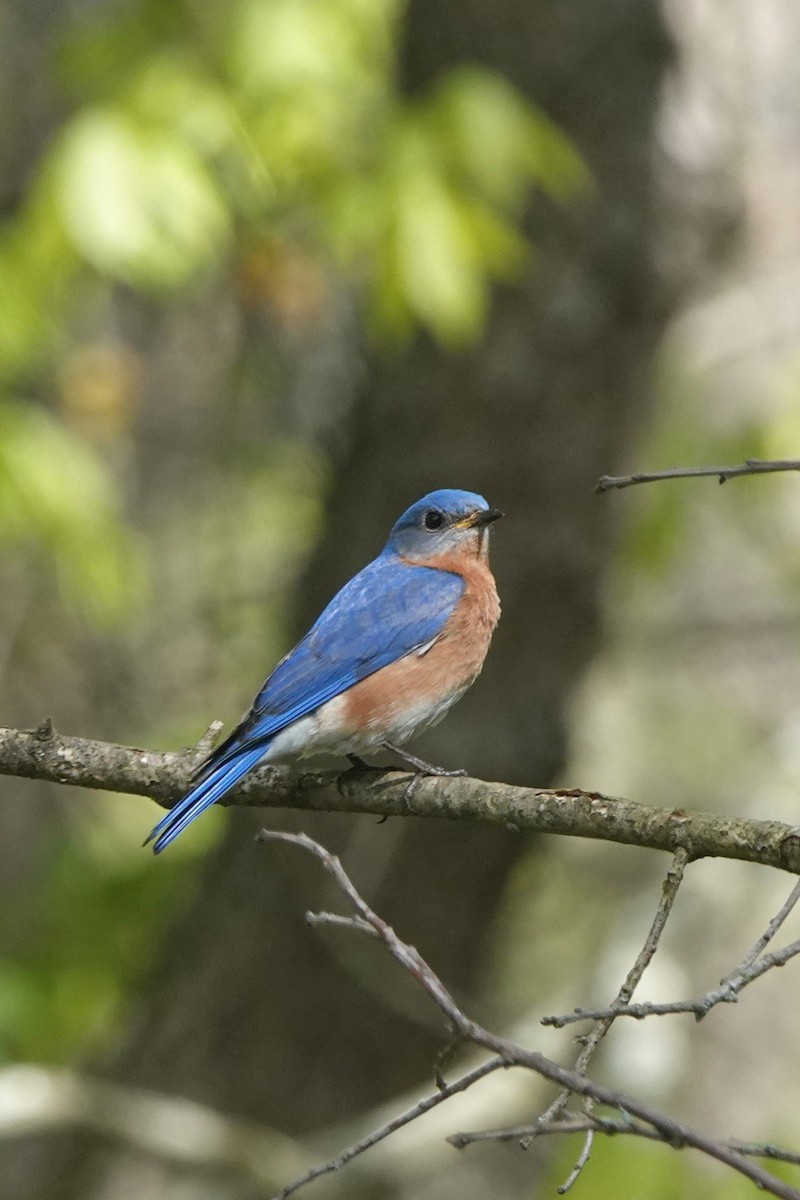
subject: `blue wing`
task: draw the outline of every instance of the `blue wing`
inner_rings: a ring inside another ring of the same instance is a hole
[[[412,565],[388,554],[373,561],[341,589],[298,645],[275,667],[240,725],[199,768],[194,787],[154,828],[146,842],[156,839],[153,852],[159,853],[193,821],[203,810],[221,798],[259,761],[278,732],[370,675],[436,637],[452,613],[466,586],[461,576],[438,569]]]

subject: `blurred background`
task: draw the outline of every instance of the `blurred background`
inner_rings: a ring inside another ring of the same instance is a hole
[[[601,473],[797,454],[800,446],[800,15],[793,0],[410,0],[3,0],[0,10],[0,669],[3,725],[30,727],[49,715],[64,733],[172,749],[193,743],[215,717],[234,723],[273,664],[347,577],[379,550],[395,517],[422,492],[444,485],[480,491],[509,515],[494,535],[494,564],[505,611],[482,680],[418,752],[483,777],[542,786],[558,781],[650,802],[797,821],[800,778],[798,479],[791,477],[670,483],[597,498],[591,488]],[[570,1062],[575,1034],[538,1028],[541,1014],[610,1001],[645,936],[667,864],[663,854],[426,822],[212,811],[157,862],[139,846],[158,812],[150,802],[4,778],[0,822],[0,1191],[3,1200],[263,1198],[427,1089],[443,1035],[437,1016],[369,939],[304,926],[304,909],[337,903],[316,865],[285,848],[253,846],[261,822],[304,829],[338,852],[367,899],[420,949],[473,1014]],[[690,1018],[615,1028],[596,1064],[603,1077],[721,1136],[795,1143],[800,1053],[791,966],[696,1027]],[[343,1173],[309,1187],[309,1197],[551,1196],[578,1156],[576,1140],[451,1150],[446,1132],[529,1120],[551,1097],[536,1080],[501,1073]],[[743,955],[788,890],[787,878],[738,863],[694,865],[641,996],[669,1000],[704,993]],[[740,1197],[752,1188],[697,1158],[618,1139],[598,1146],[576,1189],[584,1197]]]

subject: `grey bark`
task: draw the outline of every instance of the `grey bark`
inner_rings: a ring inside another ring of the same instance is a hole
[[[798,872],[800,868],[800,835],[797,828],[779,822],[697,813],[675,804],[665,809],[618,797],[576,789],[535,789],[463,777],[421,777],[411,797],[407,794],[409,775],[406,771],[352,772],[264,768],[254,771],[222,801],[226,806],[269,809],[261,817],[266,825],[272,821],[274,808],[298,809],[310,822],[313,813],[370,814],[383,820],[393,816],[409,823],[418,818],[480,824],[484,829],[501,828],[516,834],[543,833],[581,837],[672,852],[681,846],[690,859],[722,857]],[[143,750],[76,738],[60,737],[48,723],[35,732],[0,729],[0,773],[76,786],[151,796],[168,808],[187,792],[198,756],[196,752],[177,754]]]

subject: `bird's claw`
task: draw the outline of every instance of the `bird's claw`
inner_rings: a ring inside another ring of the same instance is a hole
[[[422,779],[432,777],[447,778],[466,777],[469,773],[464,769],[445,769],[431,764],[423,763],[419,760],[421,764],[413,772],[403,792],[403,800],[407,810],[412,811],[411,800]]]

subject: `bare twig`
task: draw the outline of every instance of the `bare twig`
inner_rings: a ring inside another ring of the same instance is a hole
[[[218,720],[213,720],[207,729],[191,750],[195,760],[198,765],[206,758],[213,748],[216,743],[223,728],[223,722]]]
[[[800,834],[796,828],[776,821],[757,821],[688,811],[679,807],[655,808],[622,798],[576,789],[533,789],[466,778],[421,779],[414,798],[414,815],[481,822],[514,830],[592,838],[671,851],[683,846],[690,860],[720,857],[749,861],[800,873]],[[37,731],[0,730],[0,774],[48,780],[63,784],[149,796],[168,808],[184,795],[197,764],[194,750],[181,754],[152,751],[58,735],[51,725]],[[409,774],[399,771],[364,773],[352,778],[334,771],[259,768],[224,799],[224,805],[289,807],[306,810],[344,812],[403,817],[409,815],[405,795]]]
[[[644,944],[611,1006],[612,1013],[600,1020],[585,1040],[575,1068],[582,1072],[586,1070],[597,1047],[613,1024],[615,1007],[627,1005],[654,955],[683,879],[688,857],[684,849],[677,849],[662,885],[662,892],[654,918]]]
[[[375,930],[359,917],[347,917],[342,915],[325,912],[306,912],[305,917],[306,923],[311,927],[326,926],[335,926],[354,930],[365,933],[373,937],[377,937]]]
[[[800,899],[800,880],[798,880],[784,904],[740,963],[714,988],[698,999],[663,1003],[620,1004],[619,998],[608,1008],[592,1010],[579,1008],[570,1013],[557,1016],[546,1016],[540,1020],[543,1025],[559,1028],[585,1020],[604,1021],[622,1016],[640,1020],[648,1017],[691,1013],[699,1022],[719,1003],[735,1003],[744,988],[771,969],[782,966],[800,954],[800,939],[779,950],[764,955],[763,950],[774,937]]]
[[[745,970],[737,970],[723,980],[719,987],[710,991],[700,999],[674,1002],[632,1004],[622,1008],[590,1009],[576,1009],[573,1013],[541,1018],[541,1024],[559,1028],[585,1020],[601,1020],[610,1017],[628,1017],[639,1020],[652,1016],[661,1016],[692,1013],[698,1021],[703,1019],[711,1009],[721,1003],[735,1003],[742,989],[772,968],[781,967],[800,954],[800,938],[783,949],[766,955]]]
[[[584,1075],[598,1046],[610,1029],[619,1008],[627,1006],[656,950],[682,881],[688,860],[685,850],[677,849],[662,886],[662,894],[650,929],[644,944],[612,1004],[583,1041],[583,1045],[575,1064],[575,1070]],[[572,1187],[589,1158],[596,1126],[589,1124],[583,1150],[571,1174],[559,1190],[563,1194]],[[541,1117],[542,1126],[548,1126],[558,1119],[569,1101],[571,1089],[564,1089]],[[591,1118],[593,1105],[592,1098],[587,1096],[583,1105],[586,1115]],[[528,1136],[527,1145],[538,1135],[534,1132]]]
[[[715,466],[684,468],[680,467],[657,472],[648,473],[640,472],[623,477],[602,476],[595,486],[594,493],[603,493],[609,490],[620,489],[639,484],[675,479],[701,477],[717,477],[721,485],[731,478],[748,475],[794,471],[800,470],[800,460],[770,460],[748,459],[742,465],[732,466]]]
[[[612,1119],[593,1114],[580,1116],[570,1115],[548,1122],[543,1116],[526,1125],[507,1128],[460,1132],[449,1137],[448,1142],[458,1149],[464,1149],[471,1145],[484,1142],[501,1142],[518,1141],[524,1148],[536,1137],[552,1135],[563,1135],[601,1132],[609,1135],[630,1133],[658,1141],[662,1140],[659,1134],[650,1127],[633,1122],[625,1113],[620,1119]]]
[[[505,1065],[525,1067],[579,1096],[588,1096],[598,1103],[628,1114],[653,1130],[660,1140],[675,1148],[692,1147],[725,1164],[751,1180],[764,1190],[785,1200],[800,1200],[800,1192],[752,1162],[739,1152],[673,1119],[643,1102],[590,1080],[584,1074],[564,1068],[538,1051],[529,1050],[509,1040],[493,1034],[462,1012],[443,983],[414,947],[400,939],[392,928],[367,905],[345,872],[339,859],[306,835],[263,830],[259,837],[264,841],[279,841],[296,845],[317,857],[344,893],[360,918],[373,928],[391,954],[412,976],[438,1007],[448,1026],[465,1040],[490,1051]],[[307,1180],[292,1183],[281,1195],[286,1196]]]
[[[558,1194],[562,1195],[567,1193],[572,1187],[577,1180],[590,1159],[591,1153],[593,1146],[595,1130],[595,1124],[588,1127],[581,1152],[577,1160],[575,1165],[564,1183],[560,1185],[557,1189]]]
[[[549,1124],[540,1119],[530,1125],[470,1132],[462,1132],[448,1137],[447,1141],[459,1150],[476,1143],[489,1142],[530,1141],[533,1136],[562,1135],[581,1133],[601,1133],[609,1136],[630,1134],[641,1138],[658,1141],[663,1140],[657,1131],[633,1120],[625,1113],[619,1120],[593,1114],[563,1118]],[[754,1143],[732,1139],[723,1143],[732,1150],[749,1157],[764,1158],[793,1165],[800,1165],[800,1153],[766,1143]]]
[[[799,878],[784,904],[770,922],[767,928],[729,978],[747,971],[756,961],[781,927],[800,899],[800,880]]]
[[[800,1165],[800,1153],[787,1150],[772,1144],[744,1142],[744,1141],[733,1140],[728,1143],[732,1148],[745,1155],[755,1157],[767,1158],[775,1161],[779,1161],[794,1165]]]
[[[273,1200],[284,1200],[302,1187],[321,1176],[338,1171],[354,1159],[363,1154],[391,1134],[414,1121],[453,1096],[464,1091],[492,1072],[507,1066],[503,1059],[496,1057],[463,1075],[452,1083],[429,1095],[395,1118],[387,1122],[328,1161],[311,1169],[277,1193]]]

